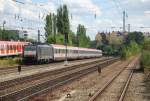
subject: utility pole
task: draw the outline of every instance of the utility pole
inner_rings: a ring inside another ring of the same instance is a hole
[[[38,30],[38,43],[40,43],[40,38],[41,34],[40,36],[40,30]]]
[[[127,12],[123,11],[123,33],[125,33],[126,29],[125,31],[125,27],[126,23],[125,25],[126,17],[125,19],[126,13]]]
[[[65,64],[67,67],[68,63],[68,51],[67,47],[68,39],[68,33],[65,33],[65,45],[66,49],[65,58]]]
[[[130,33],[130,24],[128,24],[128,33]]]

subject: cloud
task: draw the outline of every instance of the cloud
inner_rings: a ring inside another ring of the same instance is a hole
[[[92,0],[63,0],[64,2],[65,3],[69,5],[71,9],[72,8],[76,8],[78,11],[79,12],[78,8],[79,9],[82,11],[89,11],[93,13],[98,13],[96,14],[101,15],[102,11],[101,13],[101,8],[92,2]]]
[[[78,24],[84,24],[87,29],[87,33],[93,40],[95,36],[95,34],[99,31],[104,31],[108,30],[109,32],[111,26],[116,26],[121,27],[122,25],[122,13],[119,13],[110,0],[106,0],[105,3],[101,0],[46,0],[42,1],[38,0],[33,2],[33,0],[19,0],[24,2],[27,3],[21,6],[19,5],[21,4],[16,3],[11,0],[0,0],[0,14],[3,16],[0,16],[0,25],[4,18],[10,22],[15,22],[15,25],[14,23],[10,23],[10,25],[17,26],[32,27],[36,30],[40,25],[42,28],[43,34],[44,32],[44,19],[40,19],[40,22],[39,19],[39,12],[40,14],[40,18],[44,16],[50,12],[55,13],[60,4],[67,4],[68,8],[69,8],[71,28],[74,32],[76,32]],[[150,0],[117,0],[115,1],[120,1],[122,8],[126,8],[129,17],[127,20],[126,24],[130,23],[132,27],[133,26],[150,26],[149,22],[150,12],[150,8],[149,3],[150,5]],[[23,23],[19,23],[21,22],[15,20],[14,18],[14,14],[21,15],[24,20]],[[94,18],[95,14],[97,15],[96,19]],[[34,31],[35,35],[36,33],[38,31]],[[7,13],[11,13],[8,16]],[[72,14],[72,18],[71,20],[71,16]],[[133,30],[135,29],[137,28],[133,28]],[[30,5],[33,4],[34,2],[34,5]]]
[[[150,11],[144,11],[145,15],[150,15]]]
[[[1,0],[0,5],[0,11],[1,13],[4,9],[4,5],[2,4],[4,4],[4,0]]]
[[[148,2],[150,0],[140,0],[143,2]]]

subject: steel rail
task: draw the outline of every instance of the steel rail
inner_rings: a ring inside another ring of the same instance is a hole
[[[38,93],[39,95],[39,93],[44,91],[47,90],[47,89],[59,84],[61,84],[61,82],[64,82],[69,80],[69,82],[71,78],[74,79],[72,78],[81,77],[77,75],[83,75],[88,74],[85,72],[91,72],[97,70],[97,65],[99,64],[94,64],[94,65],[90,67],[77,72],[66,75],[67,76],[60,77],[60,80],[59,78],[56,80],[46,81],[43,83],[41,83],[31,87],[25,88],[19,91],[16,91],[12,93],[8,94],[5,95],[0,97],[2,101],[4,101],[6,98],[8,101],[9,97],[11,99],[15,97],[16,99],[15,100],[25,99],[31,97],[32,97]],[[114,59],[112,59],[108,61],[103,62],[103,64],[101,63],[98,65],[102,65],[106,66],[106,64],[109,65],[114,62],[118,60],[118,58]],[[19,98],[16,98],[17,97],[19,96]],[[51,86],[51,87],[49,86],[50,84]],[[30,93],[29,95],[27,94]]]
[[[39,69],[44,67],[45,68],[49,66],[55,65],[53,66],[58,65],[64,63],[61,61],[59,62],[53,62],[50,64],[34,65],[21,65],[22,67],[22,71],[25,71],[39,68]],[[17,65],[15,66],[8,67],[2,68],[0,68],[0,75],[4,75],[9,73],[13,73],[17,72]],[[84,60],[72,60],[71,62],[74,63],[74,62],[78,62],[79,61],[79,62]],[[108,59],[104,57],[100,57],[102,58],[98,58],[101,59]],[[87,61],[91,59],[86,59]]]
[[[139,63],[139,59],[140,57],[141,56],[137,57],[133,64],[132,66],[131,64],[131,68],[132,68],[127,80],[127,82],[126,82],[124,87],[123,88],[122,92],[121,93],[118,101],[123,101],[125,96],[127,92],[127,90],[129,86],[131,80],[134,73],[134,71]]]
[[[133,61],[133,65],[131,61],[131,65],[130,62],[127,67],[125,67],[121,70],[119,71],[121,72],[119,72],[108,81],[105,85],[92,96],[88,101],[95,101],[99,95],[100,95],[104,92],[105,88],[106,90],[107,88],[120,74],[129,66],[131,68],[132,68],[130,73],[127,79],[127,81],[124,87],[122,92],[118,101],[123,101],[123,99],[125,95],[126,91],[128,87],[133,74],[135,66],[137,63],[137,59],[139,58],[137,58]]]
[[[125,66],[122,70],[121,70],[108,81],[105,85],[92,96],[88,101],[95,101],[98,96],[102,94],[105,89],[117,78],[126,68]]]
[[[63,72],[69,71],[74,69],[79,68],[83,66],[84,66],[94,63],[106,61],[113,59],[111,58],[109,59],[105,59],[94,61],[88,63],[84,63],[70,66],[68,66],[64,68],[59,69],[45,72],[44,73],[36,74],[25,77],[20,78],[16,78],[16,79],[3,82],[0,83],[0,90],[2,90],[6,88],[9,88],[15,85],[26,82],[33,81],[33,80],[42,78],[48,76],[54,75],[55,74],[56,75]]]
[[[124,87],[122,92],[118,101],[123,101],[124,98],[127,90],[129,86],[131,80],[134,72],[134,70],[132,70],[129,77],[128,78],[126,83]]]

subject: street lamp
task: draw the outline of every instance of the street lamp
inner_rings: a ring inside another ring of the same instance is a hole
[[[2,36],[2,40],[4,40],[3,37],[5,24],[6,24],[6,21],[4,19],[3,23],[3,27]]]
[[[64,61],[65,65],[66,67],[68,64],[68,57],[67,59],[68,53],[67,47],[68,39],[68,33],[65,33],[65,49],[66,47],[65,56],[65,63]]]

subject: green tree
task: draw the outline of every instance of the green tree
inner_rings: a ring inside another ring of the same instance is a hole
[[[57,10],[57,15],[49,13],[51,14],[47,15],[46,20],[45,31],[45,33],[46,31],[45,36],[47,40],[45,40],[49,43],[54,43],[52,44],[58,43],[62,44],[65,43],[61,41],[64,40],[65,42],[64,38],[65,40],[65,34],[67,34],[66,37],[68,40],[68,36],[70,38],[68,34],[70,33],[70,27],[69,16],[68,12],[69,13],[66,5],[62,5],[64,6],[60,6]],[[73,45],[72,44],[72,40],[69,40],[69,44]],[[59,34],[62,34],[64,37],[63,39],[62,36]],[[61,42],[63,43],[60,43]]]
[[[6,41],[13,40],[19,40],[19,37],[17,33],[13,31],[5,30],[3,33],[3,40],[8,40]]]
[[[57,33],[57,35],[56,40],[57,44],[64,44],[64,35],[63,35],[59,33]]]
[[[53,18],[52,20],[52,14],[50,12],[50,14],[46,16],[46,22],[45,29],[45,33],[46,41],[48,41],[48,38],[51,34],[52,36],[53,30],[53,26],[52,28],[53,24],[53,20],[52,22]]]
[[[67,6],[68,5],[62,5],[64,6],[60,6],[57,10],[57,25],[58,33],[64,34],[67,33],[69,34],[70,30],[70,25],[69,16],[69,12]]]
[[[0,28],[0,40],[2,40],[2,30]]]
[[[57,16],[54,14],[49,13],[51,14],[47,15],[46,20],[45,31],[47,32],[45,34],[46,40],[48,43],[52,43],[55,44],[56,42],[57,28]]]
[[[61,5],[57,10],[57,29],[58,33],[64,34],[63,33],[63,9]]]
[[[53,27],[54,39],[54,43],[56,43],[56,39],[57,29],[57,17],[54,13],[53,16]]]
[[[86,36],[86,27],[85,29],[84,25],[79,24],[77,30],[77,36],[79,47],[89,47],[90,45],[90,38]]]
[[[18,36],[17,32],[9,30],[1,30],[0,28],[0,40],[6,40],[4,41],[15,40],[19,40],[19,34]]]
[[[105,33],[101,33],[101,37],[102,37],[101,43],[104,45],[108,45],[109,43],[109,41],[108,41]]]
[[[95,40],[93,41],[91,41],[90,44],[90,48],[92,48],[96,49],[97,47],[97,41]]]
[[[69,16],[69,12],[67,6],[68,5],[62,5],[64,6],[60,6],[57,11],[57,27],[58,33],[59,33],[63,34],[65,39],[67,40],[65,40],[67,44],[69,40],[68,41],[69,35],[68,35],[70,32],[70,27]]]
[[[69,34],[70,30],[70,25],[69,18],[69,14],[68,10],[67,5],[64,5],[63,8],[63,34]]]
[[[129,44],[133,41],[134,41],[138,44],[142,44],[144,41],[144,36],[142,32],[132,32],[128,34],[125,40],[125,44]]]

